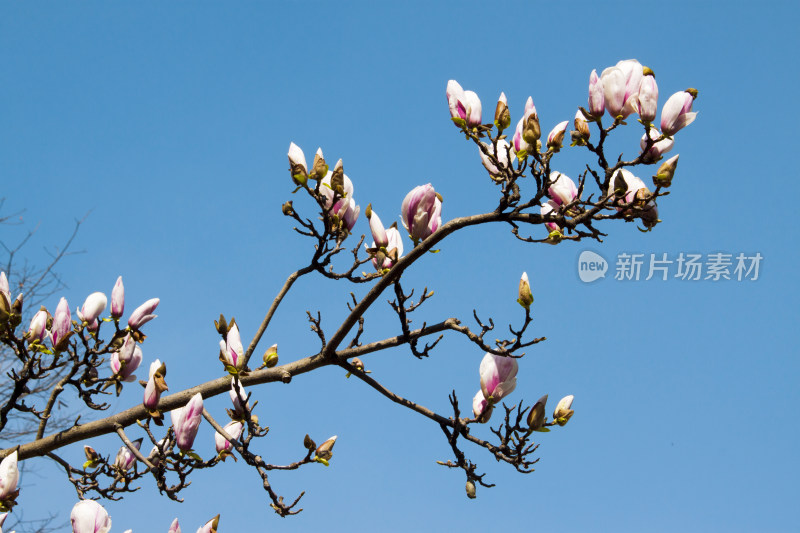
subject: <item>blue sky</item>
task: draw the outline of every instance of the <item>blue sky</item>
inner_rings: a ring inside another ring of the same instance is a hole
[[[514,124],[532,94],[545,132],[585,104],[589,72],[635,57],[656,71],[662,104],[670,94],[691,86],[700,89],[697,121],[677,135],[674,152],[682,154],[671,194],[659,202],[662,224],[646,235],[630,224],[605,224],[606,242],[525,246],[500,226],[474,228],[453,236],[406,275],[404,286],[437,291],[416,322],[470,317],[473,307],[502,325],[522,319],[515,298],[519,274],[528,271],[536,300],[534,335],[549,337],[522,359],[514,401],[575,394],[576,415],[566,427],[542,436],[537,472],[523,477],[474,448],[469,455],[497,486],[467,500],[462,476],[434,464],[451,456],[439,429],[332,369],[255,390],[260,419],[272,428],[260,448],[269,461],[288,462],[300,457],[302,437],[339,435],[332,464],[274,476],[272,484],[288,498],[306,489],[302,515],[280,520],[269,507],[258,477],[238,463],[197,475],[181,506],[160,498],[151,484],[119,503],[108,504],[117,531],[165,531],[175,515],[190,532],[221,511],[221,531],[406,531],[526,527],[546,531],[797,531],[798,362],[791,332],[798,322],[797,229],[789,200],[798,192],[792,112],[798,80],[795,4],[653,2],[568,3],[500,2],[416,3],[159,3],[85,2],[78,4],[4,3],[0,8],[0,165],[7,210],[25,209],[25,222],[41,227],[28,252],[31,261],[43,261],[43,247],[65,239],[74,219],[89,213],[75,246],[86,253],[70,257],[61,267],[73,309],[93,290],[109,293],[117,276],[123,274],[129,307],[160,296],[159,318],[147,326],[145,364],[157,357],[168,363],[170,391],[220,376],[213,318],[234,315],[248,341],[284,279],[312,253],[279,210],[292,197],[285,152],[293,140],[310,156],[319,145],[331,162],[341,157],[362,208],[371,202],[384,221],[394,221],[406,191],[430,181],[444,197],[443,219],[492,210],[496,194],[473,148],[449,121],[444,92],[448,78],[480,94],[487,120],[501,91],[507,93]],[[582,250],[594,250],[613,263],[619,253],[759,253],[764,257],[758,281],[579,281],[576,260]],[[459,339],[448,337],[427,361],[399,349],[365,358],[365,363],[390,389],[446,413],[448,393],[454,388],[466,406],[477,389],[481,352]],[[298,282],[262,343],[279,343],[282,362],[316,353],[318,342],[305,321],[305,310],[318,310],[332,332],[352,287],[319,278]],[[69,482],[44,460],[25,476],[19,507],[27,519],[57,511],[65,518],[76,498]],[[381,302],[367,315],[367,341],[398,334],[387,305]],[[563,151],[555,161],[561,171],[576,178],[590,157],[578,148]],[[639,129],[631,128],[611,145],[629,155],[638,152]],[[141,391],[133,387],[113,403],[119,410],[140,402]],[[212,431],[202,428],[197,451],[212,454]],[[108,455],[120,446],[112,438],[92,443]],[[226,402],[220,397],[207,405],[222,419]],[[15,238],[14,228],[3,228],[3,238]],[[363,215],[354,231],[368,231]],[[64,454],[80,460],[79,447]]]

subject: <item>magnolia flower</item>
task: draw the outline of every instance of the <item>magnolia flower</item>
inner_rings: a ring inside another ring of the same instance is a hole
[[[121,317],[124,311],[124,287],[122,279],[122,276],[119,276],[112,291],[111,298],[111,316],[117,319]]]
[[[670,186],[678,163],[679,153],[661,164],[656,174],[653,178],[655,185],[666,187]]]
[[[588,109],[592,116],[596,118],[602,117],[605,109],[605,100],[603,83],[600,77],[598,77],[596,70],[593,70],[590,76],[588,103]]]
[[[177,518],[175,518],[172,522],[169,529],[167,533],[181,533],[181,529]]]
[[[166,437],[157,442],[151,450],[147,458],[148,462],[156,468],[160,462],[161,458],[161,454],[166,450],[165,445],[167,441]]]
[[[329,461],[332,457],[332,450],[336,441],[338,437],[334,435],[321,444],[316,450],[316,458],[325,461]]]
[[[657,129],[653,128],[650,128],[647,134],[643,135],[640,141],[640,147],[643,152],[647,145],[647,135],[654,141],[654,143],[643,157],[644,163],[654,163],[661,159],[664,154],[670,151],[673,147],[674,141],[669,138],[658,140],[661,136]]]
[[[609,192],[610,195],[613,194],[623,198],[625,203],[631,203],[640,189],[646,189],[644,182],[627,169],[618,170],[613,179]]]
[[[160,300],[159,298],[155,298],[148,300],[136,309],[129,318],[128,322],[128,326],[133,329],[138,329],[144,324],[157,317],[157,315],[152,314],[153,312],[159,304]]]
[[[10,290],[8,280],[5,272],[3,270],[0,274],[0,295],[5,296],[5,299],[10,307]]]
[[[72,324],[69,306],[66,299],[62,297],[59,302],[54,316],[52,325],[50,330],[53,347],[57,350],[63,349],[63,345],[71,331]]]
[[[566,129],[568,125],[569,121],[562,121],[553,128],[549,134],[547,140],[547,147],[554,151],[558,151],[562,147]]]
[[[483,165],[492,176],[502,176],[502,170],[510,168],[509,159],[510,144],[504,139],[497,142],[497,153],[495,153],[495,148],[493,144],[481,143],[485,150],[479,148],[479,153]],[[490,157],[487,153],[494,157],[499,162],[500,168],[495,165]]]
[[[510,115],[506,95],[502,91],[497,103],[495,113],[494,122],[500,131],[506,129],[510,124]]]
[[[401,217],[404,227],[408,230],[410,238],[416,243],[426,238],[436,231],[441,226],[441,213],[442,205],[441,198],[435,191],[431,184],[427,184],[416,187],[406,195],[401,207]]]
[[[47,332],[46,330],[46,326],[48,315],[47,311],[45,309],[41,309],[32,318],[29,329],[29,342],[41,342],[44,338]]]
[[[143,404],[148,410],[153,411],[157,408],[161,393],[168,390],[164,378],[166,371],[166,366],[158,358],[149,366],[149,374],[148,381],[145,387],[143,400]]]
[[[658,87],[654,75],[651,73],[642,78],[637,97],[637,112],[643,122],[648,123],[652,122],[655,118],[657,113]]]
[[[15,449],[11,454],[7,455],[0,463],[0,502],[15,498],[17,490],[17,486],[19,478],[18,461],[18,453]]]
[[[497,403],[514,390],[516,386],[516,376],[518,369],[516,358],[498,356],[487,352],[480,364],[479,370],[481,389],[485,398],[492,403]]]
[[[692,111],[693,102],[697,95],[697,91],[693,89],[686,90],[673,94],[663,106],[661,118],[661,128],[665,135],[672,136],[681,129],[690,124],[695,120],[697,113]]]
[[[385,229],[379,216],[372,210],[370,205],[367,211],[366,215],[368,219],[371,232],[374,240],[373,247],[386,247],[388,244],[388,237]]]
[[[353,198],[340,198],[334,205],[330,212],[338,216],[338,218],[342,221],[349,231],[351,232],[360,213],[360,206],[356,204]]]
[[[515,152],[519,152],[523,151],[529,153],[531,150],[531,146],[523,139],[522,135],[524,123],[524,118],[521,118],[518,123],[516,127],[512,142]]]
[[[366,248],[372,255],[372,262],[374,267],[379,271],[391,268],[403,254],[403,246],[401,234],[394,225],[386,230],[378,216],[371,208],[368,208],[367,213],[374,241],[371,248]]]
[[[112,353],[109,364],[113,374],[123,381],[130,382],[136,380],[133,374],[141,364],[143,356],[141,348],[136,343],[134,339],[128,334],[120,350]]]
[[[573,122],[575,129],[572,133],[572,138],[575,143],[583,145],[591,136],[591,134],[586,117],[581,109],[577,109]]]
[[[198,529],[196,533],[212,533],[216,532],[218,527],[220,515],[218,514],[201,527]]]
[[[106,510],[97,502],[93,500],[80,500],[73,508],[70,516],[73,533],[108,533],[112,524],[111,520]]]
[[[201,394],[197,392],[184,407],[176,409],[170,412],[175,435],[178,448],[184,452],[191,450],[195,438],[201,421],[203,410],[203,399]]]
[[[478,422],[485,423],[489,421],[493,410],[493,404],[484,397],[483,393],[480,389],[473,398],[473,413]]]
[[[573,180],[567,176],[554,170],[550,175],[550,185],[548,189],[548,194],[553,201],[560,206],[561,205],[568,204],[575,200],[578,194],[578,190]]]
[[[330,211],[334,201],[334,192],[332,182],[334,172],[328,171],[326,175],[322,180],[319,189],[320,193],[325,197],[324,204],[325,209]],[[354,190],[353,184],[347,175],[342,172],[342,191],[335,196],[338,198],[352,198]],[[342,162],[340,159],[337,163],[336,169],[342,169]]]
[[[220,359],[224,365],[233,367],[237,371],[242,369],[245,363],[244,350],[242,343],[238,326],[233,320],[227,332],[225,341],[219,340],[220,350]]]
[[[638,93],[643,74],[643,67],[636,59],[619,61],[616,66],[605,69],[601,75],[605,101],[605,107],[614,118],[620,117],[624,119],[636,110],[638,103]]]
[[[87,323],[93,323],[105,309],[107,304],[107,297],[102,292],[95,292],[88,296],[84,303],[82,308],[77,310],[77,314],[80,320]]]
[[[529,309],[534,300],[531,290],[527,274],[524,271],[520,279],[518,293],[518,301],[525,309]]]
[[[548,395],[543,395],[530,410],[527,419],[528,424],[531,430],[538,430],[542,428],[545,422],[545,412]]]
[[[446,95],[450,110],[451,118],[465,121],[466,125],[470,127],[481,126],[481,116],[482,112],[480,99],[476,93],[472,91],[464,91],[460,84],[454,80],[449,80],[446,89]]]
[[[239,421],[231,421],[222,428],[234,440],[239,439],[243,430],[243,424]],[[219,453],[229,453],[232,448],[232,444],[228,441],[218,432],[214,434],[215,439],[216,451]]]
[[[543,217],[552,214],[557,214],[560,210],[560,205],[553,200],[548,200],[546,203],[541,205],[540,212]],[[555,222],[546,222],[545,225],[549,232],[561,232],[561,227]]]
[[[123,472],[127,471],[133,466],[136,461],[135,455],[127,445],[123,445],[119,450],[115,459],[113,466]],[[138,451],[140,449],[143,439],[141,438],[131,442]]]

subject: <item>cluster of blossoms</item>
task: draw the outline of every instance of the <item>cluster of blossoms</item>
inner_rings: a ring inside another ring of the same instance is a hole
[[[607,111],[616,126],[635,113],[646,128],[640,143],[640,161],[646,164],[656,164],[673,148],[675,134],[695,120],[697,113],[691,110],[698,93],[694,88],[675,93],[665,103],[661,113],[660,131],[654,126],[658,105],[658,88],[653,71],[633,59],[618,62],[615,66],[607,68],[598,76],[596,69],[591,72],[588,93],[588,108],[578,108],[573,121],[575,130],[571,132],[572,146],[588,146],[591,135],[588,123],[595,122],[602,129],[601,120]],[[500,182],[505,172],[513,168],[515,157],[520,165],[531,155],[552,155],[562,148],[569,121],[559,122],[546,137],[546,150],[542,149],[542,135],[537,111],[532,98],[528,97],[510,143],[501,135],[491,143],[480,142],[480,158],[493,180]],[[625,214],[639,217],[646,228],[651,228],[659,222],[657,206],[644,182],[626,169],[619,169],[605,192],[609,203]],[[545,219],[551,242],[558,242],[563,235],[563,228],[554,220],[557,215],[574,215],[569,206],[578,199],[578,190],[573,181],[561,172],[551,171],[546,188],[549,199],[540,206],[540,213]],[[492,126],[482,124],[481,103],[476,93],[464,89],[454,79],[447,83],[446,95],[452,120],[461,129],[481,134]],[[662,163],[653,179],[656,187],[669,187],[680,156],[676,155]],[[494,124],[500,133],[511,125],[511,119],[506,95],[501,93],[496,106]],[[636,207],[635,214],[630,208]]]
[[[484,423],[489,421],[495,405],[515,390],[517,385],[518,362],[516,358],[486,353],[479,366],[480,389],[473,398],[473,413],[477,422]],[[565,425],[573,413],[571,407],[574,397],[570,395],[563,398],[559,402],[553,414],[554,423],[548,424],[545,415],[545,411],[548,395],[543,395],[528,412],[527,422],[531,431],[548,431],[544,426],[556,424],[561,426]],[[528,312],[534,300],[528,278],[527,273],[523,272],[519,284],[518,301]]]
[[[341,228],[351,232],[360,213],[360,206],[356,205],[353,197],[354,187],[349,177],[343,173],[342,160],[338,162],[333,172],[321,172],[328,167],[324,163],[321,148],[317,151],[312,172],[308,171],[304,151],[292,142],[288,154],[292,179],[302,187],[307,187],[308,178],[319,180],[316,194],[323,212],[323,218],[334,235],[341,236]],[[402,203],[400,217],[403,225],[415,246],[438,230],[441,225],[442,196],[436,192],[430,183],[416,187],[407,194]],[[371,204],[365,209],[374,243],[366,248],[372,259],[373,265],[377,271],[384,272],[391,268],[403,254],[403,246],[402,237],[395,222],[388,229],[384,225]],[[289,203],[284,206],[284,213],[289,215],[294,213]],[[480,116],[480,108],[476,112]]]

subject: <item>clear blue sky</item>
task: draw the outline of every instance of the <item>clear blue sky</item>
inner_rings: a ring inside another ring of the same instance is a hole
[[[237,463],[196,475],[182,506],[159,498],[151,483],[120,503],[107,504],[117,531],[165,531],[175,515],[190,532],[221,511],[221,531],[474,531],[495,528],[543,531],[797,531],[798,354],[792,332],[798,321],[798,232],[791,200],[798,191],[795,133],[798,9],[795,3],[577,2],[230,3],[82,2],[78,4],[4,3],[0,8],[0,171],[8,210],[24,209],[28,225],[41,224],[29,258],[41,262],[41,248],[66,238],[73,220],[91,211],[76,245],[86,253],[65,260],[62,268],[72,309],[96,289],[109,293],[118,274],[124,276],[129,305],[160,296],[159,319],[148,325],[144,367],[157,357],[169,365],[168,384],[173,392],[220,375],[213,318],[234,315],[248,341],[286,276],[312,252],[280,213],[280,204],[291,198],[285,151],[293,140],[311,154],[320,145],[331,162],[342,157],[362,208],[371,202],[384,221],[394,220],[407,190],[430,181],[445,196],[443,219],[491,210],[495,195],[475,150],[451,125],[443,92],[451,77],[481,95],[487,119],[500,92],[506,91],[515,123],[529,94],[535,100],[544,132],[585,104],[589,72],[634,57],[657,72],[662,104],[671,93],[692,86],[700,90],[697,121],[676,137],[680,163],[671,195],[660,202],[662,225],[643,235],[630,224],[608,224],[605,244],[522,245],[503,227],[485,227],[459,233],[409,273],[406,287],[432,287],[437,295],[415,318],[434,322],[453,315],[468,320],[474,307],[500,325],[521,319],[515,292],[520,273],[528,271],[535,296],[535,334],[549,337],[522,359],[515,400],[574,394],[576,414],[567,427],[542,436],[537,472],[523,477],[474,448],[469,454],[498,486],[467,500],[462,475],[434,464],[451,456],[439,428],[331,369],[255,390],[258,415],[272,430],[259,449],[272,462],[299,459],[305,432],[319,440],[339,434],[332,465],[273,475],[274,486],[289,499],[306,489],[301,516],[281,520],[272,512],[256,475]],[[619,253],[761,253],[759,281],[579,282],[576,257],[588,248],[612,260]],[[395,391],[446,413],[448,392],[455,388],[465,406],[477,389],[481,352],[454,337],[423,362],[400,350],[364,358],[368,368]],[[305,309],[323,311],[323,324],[333,329],[352,287],[317,279],[299,282],[262,343],[278,342],[283,362],[315,353],[318,342],[305,323]],[[65,519],[76,497],[68,481],[44,460],[24,477],[19,509],[29,518],[59,511]],[[367,341],[398,333],[385,303],[367,315]],[[561,171],[577,178],[588,154],[571,148],[558,159]],[[213,452],[212,431],[202,428],[196,449],[205,457]],[[113,404],[121,410],[142,401],[137,385]],[[630,155],[638,151],[638,129],[618,145]],[[110,455],[120,446],[114,439],[97,439],[94,447]],[[207,403],[223,419],[225,398]],[[65,455],[81,461],[79,446]],[[355,231],[368,231],[363,216]]]

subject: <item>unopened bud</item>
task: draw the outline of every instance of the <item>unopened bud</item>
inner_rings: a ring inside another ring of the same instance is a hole
[[[272,368],[277,365],[278,361],[277,344],[274,344],[267,349],[263,356],[263,361],[264,365],[268,368]]]
[[[536,431],[542,428],[545,422],[545,412],[548,395],[543,395],[530,410],[527,420],[529,426],[531,430]]]
[[[531,145],[535,145],[541,136],[541,132],[537,114],[532,112],[527,118],[523,126],[522,136],[524,141]]]
[[[100,455],[90,446],[86,445],[84,447],[84,451],[87,461],[83,465],[83,469],[89,468],[93,468],[98,464],[101,459]]]
[[[586,142],[590,137],[591,133],[586,118],[580,108],[576,113],[574,120],[574,124],[575,130],[573,137],[574,141],[576,138]]]
[[[358,358],[354,358],[351,362],[351,364],[355,369],[359,371],[363,371],[364,370],[364,366],[363,362],[359,359]]]
[[[553,416],[554,419],[559,426],[564,426],[575,412],[571,408],[574,399],[574,395],[568,395],[561,399],[554,411]]]
[[[518,299],[518,303],[526,309],[529,309],[534,300],[529,283],[528,277],[526,272],[523,272],[519,284]]]
[[[331,177],[330,185],[331,189],[341,197],[345,196],[344,195],[344,176],[342,159],[339,159],[335,167]]]
[[[699,92],[697,89],[693,88],[689,88],[684,91],[688,93],[692,96],[693,100],[696,100],[699,94]]]
[[[317,152],[316,152],[310,177],[316,180],[320,180],[325,177],[327,173],[329,168],[325,161],[321,148],[318,148]]]
[[[655,176],[653,176],[653,181],[656,186],[669,187],[674,176],[678,161],[679,153],[661,164]]]
[[[473,481],[469,480],[466,484],[466,491],[468,498],[473,499],[477,498],[476,497],[476,487]]]
[[[337,436],[333,436],[321,444],[316,450],[316,458],[326,461],[330,460],[332,457],[332,450],[334,446]]]
[[[219,321],[214,321],[217,332],[224,337],[227,335],[228,329],[228,325],[226,320],[223,314],[220,314]]]
[[[500,132],[509,127],[511,121],[509,109],[507,103],[507,99],[504,93],[501,93],[497,103],[494,119],[494,122]]]
[[[23,293],[20,293],[17,297],[13,303],[11,307],[12,311],[16,314],[20,314],[22,313],[23,305]]]
[[[307,433],[304,438],[304,447],[309,450],[313,450],[317,447],[316,446],[315,442],[310,437]]]
[[[282,213],[287,216],[290,216],[294,214],[293,208],[292,201],[288,201],[282,205]]]

